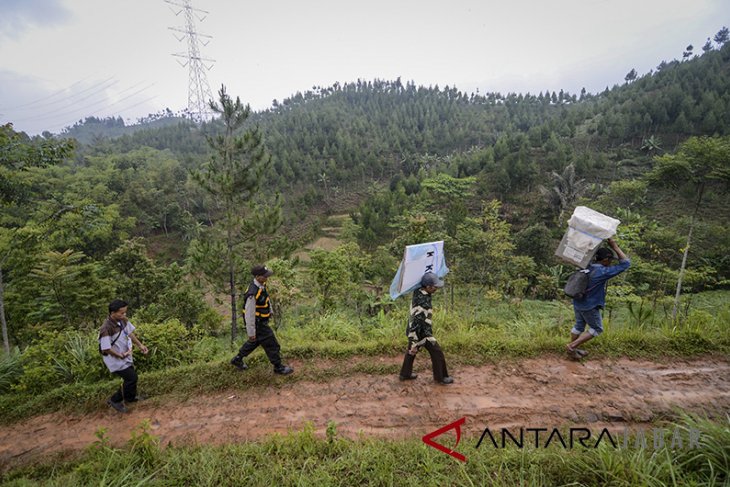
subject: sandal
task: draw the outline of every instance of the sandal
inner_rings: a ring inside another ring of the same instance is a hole
[[[574,360],[579,360],[584,356],[582,355],[581,355],[577,349],[574,349],[569,346],[566,346],[566,352],[569,357]]]

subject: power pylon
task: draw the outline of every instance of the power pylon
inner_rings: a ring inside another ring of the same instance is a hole
[[[195,26],[195,17],[201,23],[207,16],[209,12],[195,8],[191,4],[191,0],[180,0],[176,2],[169,0],[163,0],[168,4],[179,7],[179,11],[171,7],[176,16],[183,12],[185,13],[185,27],[170,27],[168,28],[183,35],[174,34],[180,43],[187,38],[188,53],[177,53],[172,55],[185,60],[177,62],[184,67],[188,67],[189,78],[188,85],[188,111],[191,118],[198,123],[208,120],[213,116],[209,106],[209,101],[213,99],[207,77],[207,71],[211,69],[215,60],[201,57],[199,45],[207,46],[209,40],[201,41],[202,38],[211,40],[211,36],[197,33]]]

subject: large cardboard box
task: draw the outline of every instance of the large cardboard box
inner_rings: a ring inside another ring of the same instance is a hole
[[[620,221],[584,206],[577,206],[568,223],[568,228],[556,251],[555,255],[564,261],[585,269],[590,263],[603,240],[614,236]]]

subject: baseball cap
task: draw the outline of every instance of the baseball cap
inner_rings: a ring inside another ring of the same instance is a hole
[[[444,286],[444,281],[438,278],[436,274],[432,272],[428,272],[423,275],[421,279],[421,286],[424,287],[430,286],[434,286],[439,288]]]
[[[251,274],[254,276],[259,276],[268,277],[272,275],[273,275],[273,271],[268,268],[264,265],[256,265],[251,268]]]

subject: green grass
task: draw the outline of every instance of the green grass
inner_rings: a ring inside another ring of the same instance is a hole
[[[109,447],[103,435],[83,453],[70,460],[59,457],[47,459],[42,463],[5,472],[4,486],[140,485],[163,486],[191,485],[198,486],[340,486],[363,485],[392,486],[514,486],[518,485],[575,486],[608,485],[612,486],[727,485],[730,468],[730,427],[727,421],[718,422],[685,416],[677,424],[661,425],[666,428],[696,429],[700,431],[700,448],[661,449],[631,447],[615,449],[605,442],[597,448],[515,448],[476,447],[478,435],[465,435],[457,449],[467,457],[467,462],[460,462],[426,445],[417,439],[394,441],[361,437],[354,440],[338,437],[335,424],[330,424],[324,437],[317,436],[310,425],[301,432],[270,436],[263,440],[223,446],[171,446],[161,449],[156,438],[149,433],[149,425],[140,425],[127,446],[119,449]]]
[[[478,365],[563,352],[573,320],[572,308],[568,302],[525,301],[515,304],[481,302],[479,306],[467,303],[456,310],[449,307],[445,295],[440,295],[435,301],[434,333],[444,349],[450,365]],[[278,332],[284,358],[302,360],[307,372],[283,379],[274,377],[273,385],[302,380],[324,382],[332,378],[357,374],[396,374],[397,366],[368,361],[368,357],[402,355],[405,344],[404,333],[408,303],[399,300],[399,307],[393,313],[361,321],[341,312],[303,314]],[[707,354],[730,356],[730,293],[725,291],[699,295],[695,300],[696,306],[687,319],[677,324],[667,320],[637,324],[622,319],[619,312],[605,324],[606,333],[588,344],[593,359],[603,357],[656,358],[701,356]],[[233,374],[227,362],[236,350],[224,337],[216,342],[201,343],[211,352],[199,351],[201,356],[208,356],[210,360],[152,371],[139,367],[141,388],[157,400],[166,400],[161,396],[188,396],[234,389],[248,389],[273,384],[266,356],[258,351],[247,360],[252,367],[248,374]],[[72,413],[86,413],[104,408],[106,397],[119,385],[117,380],[105,380],[89,383],[72,383],[39,393],[12,392],[0,395],[0,423],[11,423],[34,415],[57,411]],[[324,359],[332,363],[327,367],[317,366]],[[10,361],[6,368],[15,370]]]

